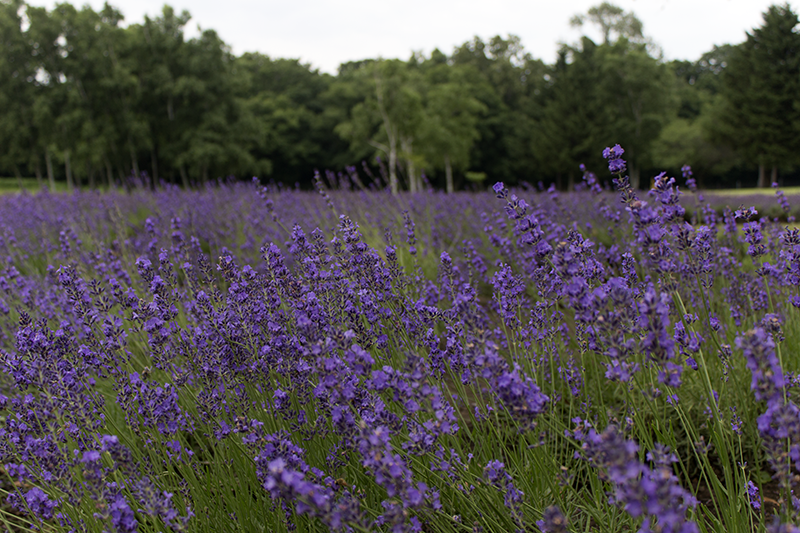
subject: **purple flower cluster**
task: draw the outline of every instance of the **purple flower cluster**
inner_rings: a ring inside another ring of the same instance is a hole
[[[626,162],[621,158],[624,153],[624,149],[618,144],[613,147],[606,147],[603,151],[603,156],[608,162],[608,166],[610,174],[622,174],[626,169]]]
[[[736,338],[737,347],[741,349],[747,362],[747,366],[751,373],[751,388],[757,400],[766,401],[766,411],[757,418],[757,425],[773,475],[783,490],[788,493],[792,486],[793,471],[800,472],[800,409],[787,393],[788,384],[776,351],[775,337],[780,338],[780,323],[777,317],[768,315],[763,322],[771,331],[760,326]],[[751,491],[751,500],[756,497]]]
[[[571,434],[581,444],[581,451],[575,453],[601,472],[612,486],[611,500],[635,518],[644,518],[640,531],[654,530],[669,533],[695,533],[700,531],[695,522],[686,518],[687,511],[697,505],[696,497],[681,487],[672,470],[671,464],[677,462],[677,457],[665,447],[659,447],[647,453],[647,459],[652,467],[641,462],[638,457],[638,446],[634,441],[625,439],[619,429],[611,425],[599,434],[588,422],[578,420],[578,426]]]
[[[745,208],[719,212],[698,193],[687,207],[674,179],[660,173],[645,197],[631,187],[620,145],[604,150],[621,202],[585,166],[583,189],[567,195],[547,186],[510,188],[499,182],[485,193],[444,196],[433,192],[389,199],[382,191],[329,190],[320,174],[314,194],[276,185],[217,183],[202,190],[0,197],[0,468],[13,480],[8,504],[43,530],[182,531],[223,520],[237,528],[355,531],[511,530],[563,532],[591,517],[614,516],[624,530],[695,532],[699,521],[718,514],[749,521],[768,511],[766,488],[753,484],[767,473],[777,478],[787,503],[800,465],[800,412],[797,407],[798,366],[788,353],[797,341],[796,308],[800,306],[800,234]],[[739,490],[738,499],[705,482],[722,470]],[[701,484],[718,507],[692,511],[699,504],[686,488]],[[697,187],[687,166],[683,168],[688,189]],[[793,515],[784,504],[784,522]]]

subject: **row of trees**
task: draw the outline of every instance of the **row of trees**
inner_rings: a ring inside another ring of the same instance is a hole
[[[717,46],[697,61],[664,62],[657,47],[644,36],[637,17],[605,2],[572,20],[575,25],[594,24],[601,29],[602,43],[583,37],[578,43],[563,46],[556,62],[550,66],[528,54],[517,37],[471,40],[447,55],[437,50],[428,56],[416,53],[409,60],[373,59],[342,64],[336,76],[320,73],[296,61],[249,53],[236,57],[213,30],[203,30],[198,38],[185,40],[183,30],[191,16],[165,7],[160,16],[122,28],[122,13],[107,4],[100,12],[61,3],[52,10],[25,5],[21,0],[0,0],[0,175],[36,175],[42,183],[64,178],[70,187],[114,182],[145,171],[157,180],[188,184],[231,174],[308,184],[315,168],[341,170],[364,161],[374,170],[381,167],[392,190],[421,188],[424,177],[451,192],[471,180],[542,181],[569,188],[579,176],[579,163],[601,169],[600,147],[619,142],[625,147],[634,184],[654,168],[692,164],[706,185],[729,185],[757,174],[761,185],[800,164],[800,39],[795,29],[798,19],[788,6],[772,6],[744,44]]]

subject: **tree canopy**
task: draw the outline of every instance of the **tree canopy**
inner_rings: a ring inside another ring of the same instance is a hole
[[[762,185],[769,169],[774,180],[790,174],[800,161],[800,38],[797,15],[787,5],[768,8],[761,26],[752,30],[744,43],[718,45],[697,60],[665,62],[637,16],[605,1],[571,20],[579,28],[597,27],[601,38],[597,43],[587,36],[562,46],[553,65],[531,56],[518,36],[475,37],[448,52],[414,53],[407,59],[373,58],[342,64],[336,75],[324,74],[295,59],[273,58],[256,52],[236,56],[211,28],[190,39],[183,33],[192,16],[165,5],[161,13],[125,27],[122,12],[107,4],[99,11],[62,2],[50,10],[25,4],[23,0],[0,0],[0,176],[36,176],[43,187],[62,179],[71,187],[119,186],[136,177],[156,186],[162,181],[188,186],[231,175],[309,185],[316,169],[349,175],[364,169],[395,191],[417,191],[429,185],[452,192],[483,179],[507,182],[553,183],[563,189],[575,187],[581,163],[600,170],[602,146],[624,145],[633,185],[644,185],[658,166],[677,172],[683,164],[695,165],[695,176],[707,186],[724,185],[759,175]]]
[[[770,168],[774,182],[779,167],[789,167],[800,162],[800,72],[800,34],[796,30],[799,18],[787,5],[770,7],[764,15],[764,25],[748,33],[746,41],[731,50],[723,76],[713,130],[717,138],[741,153],[743,157],[759,165],[759,186],[766,185],[766,169]]]

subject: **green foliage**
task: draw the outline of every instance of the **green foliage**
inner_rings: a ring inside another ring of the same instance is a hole
[[[763,25],[749,33],[746,41],[730,50],[727,66],[723,74],[720,92],[722,97],[715,109],[711,131],[717,139],[739,151],[748,160],[762,167],[787,168],[800,161],[800,136],[797,131],[800,120],[800,109],[797,96],[800,92],[800,34],[795,30],[799,17],[787,6],[772,6],[765,12]]]
[[[531,147],[539,128],[537,120],[541,112],[540,97],[545,84],[546,65],[540,60],[535,59],[523,49],[520,37],[509,35],[505,39],[495,35],[487,44],[477,37],[454,50],[451,61],[455,66],[471,66],[477,73],[473,79],[473,97],[486,107],[477,125],[479,141],[473,146],[470,157],[470,168],[491,173],[493,178],[508,183],[538,179],[537,158]]]
[[[612,41],[611,36],[612,32],[620,38],[625,38],[631,40],[643,40],[643,23],[632,13],[627,13],[622,9],[607,2],[603,2],[597,6],[590,8],[585,15],[577,15],[572,18],[570,22],[572,26],[580,27],[588,21],[598,25],[603,36],[603,44],[610,44]]]
[[[684,118],[677,118],[665,126],[655,144],[653,159],[657,165],[677,173],[681,167],[691,162],[691,165],[700,185],[703,185],[702,176],[722,174],[734,167],[738,161],[736,153],[726,146],[715,143],[709,140],[701,120],[692,120]]]
[[[298,176],[309,176],[313,173],[313,161],[328,160],[346,151],[346,146],[338,142],[328,143],[333,137],[329,134],[338,120],[326,114],[329,108],[323,103],[322,96],[331,86],[332,76],[322,75],[296,60],[284,59],[272,59],[264,55],[247,53],[235,59],[233,69],[237,79],[233,88],[244,100],[247,115],[257,130],[257,141],[253,151],[260,162],[263,175],[269,175],[281,181],[294,182]]]
[[[212,29],[203,30],[197,38],[186,39],[183,32],[192,15],[168,7],[141,23],[122,27],[123,14],[107,4],[100,11],[63,3],[51,9],[26,5],[23,0],[0,0],[0,110],[0,173],[36,177],[40,187],[64,180],[68,187],[113,187],[144,171],[155,179],[187,186],[232,174],[245,178],[254,175],[286,183],[309,184],[315,170],[341,171],[359,163],[383,167],[393,189],[421,190],[423,173],[435,187],[454,190],[468,181],[466,172],[483,173],[508,184],[543,181],[568,190],[579,177],[579,164],[595,170],[605,165],[595,147],[623,143],[633,184],[653,167],[692,163],[707,186],[756,165],[792,170],[800,152],[800,49],[797,18],[788,6],[773,6],[744,44],[716,46],[696,61],[664,62],[636,15],[604,2],[573,18],[574,26],[596,26],[602,38],[599,44],[584,36],[579,42],[563,46],[555,63],[550,66],[528,54],[518,36],[475,37],[447,52],[415,53],[408,59],[370,59],[342,64],[336,76],[321,73],[296,59],[273,58],[253,52],[236,57]]]
[[[559,58],[550,75],[550,84],[547,90],[541,132],[536,144],[540,147],[542,164],[550,172],[574,178],[581,163],[601,166],[601,154],[597,153],[596,146],[608,146],[618,143],[625,145],[633,185],[638,186],[640,168],[651,165],[653,147],[665,120],[674,105],[671,76],[667,67],[649,54],[645,45],[634,43],[623,37],[614,42],[597,45],[585,36],[578,46],[562,48]]]

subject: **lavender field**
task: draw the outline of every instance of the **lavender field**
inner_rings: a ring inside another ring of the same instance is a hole
[[[251,183],[218,184],[199,191],[137,189],[129,193],[20,194],[0,197],[0,454],[1,528],[13,531],[216,532],[346,531],[427,532],[794,532],[800,505],[792,490],[800,478],[800,319],[800,234],[785,196],[759,197],[765,207],[715,205],[694,190],[689,169],[676,181],[662,174],[651,192],[633,192],[627,184],[620,150],[606,150],[612,172],[605,188],[587,171],[581,192],[495,187],[490,192],[447,195],[430,190],[411,194],[355,190],[344,180],[313,193]]]

